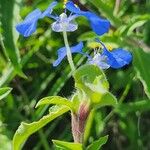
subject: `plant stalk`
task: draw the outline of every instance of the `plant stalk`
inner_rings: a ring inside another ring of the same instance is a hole
[[[84,141],[84,134],[86,123],[88,117],[90,112],[89,105],[90,104],[82,103],[81,104],[79,107],[79,109],[77,113],[72,112],[71,114],[72,120],[72,133],[74,140],[75,143],[82,143],[83,145]]]
[[[73,73],[75,70],[75,66],[73,62],[71,50],[69,46],[69,44],[67,36],[67,32],[65,31],[63,31],[63,36],[66,49],[67,54],[67,58],[72,71]]]

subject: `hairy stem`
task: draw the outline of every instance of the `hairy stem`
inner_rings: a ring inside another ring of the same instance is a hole
[[[82,143],[83,145],[84,139],[84,134],[86,122],[90,112],[89,105],[90,104],[85,104],[88,102],[84,103],[86,102],[82,103],[81,102],[79,109],[77,113],[72,112],[71,116],[72,118],[72,133],[74,140],[75,143]]]

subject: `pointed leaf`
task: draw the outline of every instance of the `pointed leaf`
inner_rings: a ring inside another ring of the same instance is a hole
[[[98,140],[93,142],[92,144],[87,147],[87,150],[100,150],[100,149],[102,146],[103,145],[107,142],[108,138],[108,134],[107,136],[102,137]]]
[[[24,123],[23,121],[17,130],[13,138],[13,150],[20,150],[22,145],[27,139],[29,136],[37,131],[41,128],[43,127],[51,121],[63,114],[67,112],[68,111],[69,111],[68,107],[64,107],[63,106],[59,107],[52,107],[55,109],[51,109],[51,112],[47,115],[43,117],[38,121],[31,123]]]
[[[84,150],[82,148],[82,144],[78,143],[67,142],[56,140],[52,140],[53,142],[56,146],[57,147],[62,148],[64,150]]]
[[[18,18],[19,11],[18,2],[19,4],[20,0],[6,0],[5,2],[2,0],[0,0],[0,22],[2,30],[2,35],[0,36],[1,38],[1,42],[3,42],[3,48],[5,52],[10,60],[12,64],[15,69],[15,70],[18,74],[19,75],[25,78],[25,76],[21,70],[20,60],[19,51],[16,46],[17,39],[18,37],[17,32],[15,32],[15,27],[17,16]]]
[[[150,98],[150,76],[149,61],[150,55],[149,53],[145,53],[142,49],[135,49],[134,52],[134,65],[137,76],[140,80],[142,83],[144,87],[144,90],[148,97]]]
[[[4,88],[0,88],[0,100],[2,100],[4,98],[11,92],[12,88],[6,87]]]
[[[74,109],[73,103],[69,100],[65,98],[58,96],[48,96],[50,97],[46,97],[42,99],[37,103],[36,107],[38,107],[44,105],[54,104],[59,105],[64,105],[68,107],[72,110]]]
[[[103,95],[101,99],[98,103],[98,106],[102,107],[105,106],[116,106],[117,104],[117,100],[115,96],[109,92],[107,92],[107,93]]]

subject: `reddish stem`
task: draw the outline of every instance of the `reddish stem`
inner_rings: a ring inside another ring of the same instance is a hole
[[[80,106],[77,114],[73,113],[72,114],[72,132],[74,140],[74,142],[81,143],[83,143],[83,139],[85,127],[87,119],[89,115],[89,105],[87,103],[86,101],[86,103],[82,103]]]

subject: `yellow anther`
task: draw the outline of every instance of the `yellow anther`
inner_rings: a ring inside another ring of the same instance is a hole
[[[68,1],[69,0],[63,0],[64,5],[62,6],[65,8],[67,7],[65,6]]]
[[[113,50],[112,46],[108,45],[107,48],[110,52],[111,51]]]
[[[64,0],[64,4],[66,4],[68,1],[69,0]]]
[[[88,47],[93,49],[101,47],[101,44],[96,42],[91,42],[89,43],[88,43],[87,47],[88,45]]]

